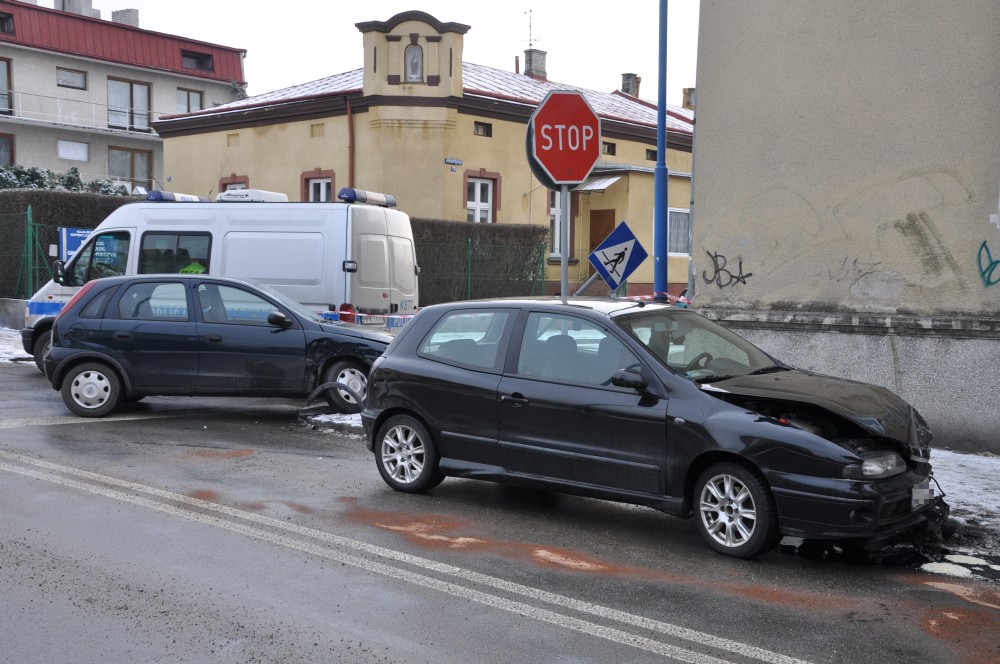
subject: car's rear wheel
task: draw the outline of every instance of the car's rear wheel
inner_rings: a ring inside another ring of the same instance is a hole
[[[386,420],[378,431],[375,449],[376,464],[380,474],[386,483],[395,490],[412,493],[419,493],[437,486],[444,478],[438,467],[439,457],[435,444],[430,434],[420,421],[408,415],[396,415]]]
[[[364,400],[367,393],[367,373],[359,363],[351,360],[339,360],[331,365],[324,374],[322,378],[322,383],[338,382],[348,387]],[[361,407],[355,398],[347,390],[336,389],[327,390],[324,394],[329,405],[335,409],[345,413],[357,413],[361,411]]]
[[[710,547],[719,553],[739,558],[749,558],[765,553],[776,545],[779,539],[777,512],[774,499],[763,478],[757,473],[734,463],[719,463],[709,467],[699,476],[694,489],[695,520],[699,531]]]
[[[74,414],[84,417],[102,417],[113,411],[119,404],[122,398],[121,382],[117,375],[109,366],[99,363],[85,363],[71,368],[63,380],[61,392],[64,402]]]
[[[47,330],[39,335],[33,348],[33,355],[34,361],[38,369],[43,373],[45,372],[44,365],[44,356],[51,343],[51,330]]]

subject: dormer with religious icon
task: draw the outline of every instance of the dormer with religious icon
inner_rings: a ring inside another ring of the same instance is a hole
[[[396,15],[386,21],[372,21],[355,24],[363,34],[364,58],[363,95],[442,97],[461,96],[463,92],[462,71],[462,54],[465,34],[471,26],[452,22],[444,23],[422,11],[408,11]]]

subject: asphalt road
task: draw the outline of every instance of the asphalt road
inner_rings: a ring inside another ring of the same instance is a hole
[[[777,550],[755,561],[736,561],[709,552],[690,523],[646,509],[451,479],[423,497],[394,493],[382,483],[361,438],[310,426],[298,402],[231,399],[151,398],[103,421],[75,418],[30,362],[0,364],[0,662],[698,662],[1000,662],[1000,587],[994,583],[925,574],[904,555],[890,561],[851,562],[837,556],[813,557]]]

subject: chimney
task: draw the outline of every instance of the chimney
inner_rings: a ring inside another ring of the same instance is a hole
[[[683,88],[683,108],[694,111],[696,108],[696,88]]]
[[[525,52],[525,75],[543,81],[547,81],[546,66],[546,58],[547,52],[536,49],[527,49]]]
[[[131,9],[116,10],[112,11],[112,20],[113,22],[122,24],[137,28],[139,27],[139,13],[137,9]]]
[[[100,18],[100,10],[94,10],[92,6],[92,0],[54,0],[54,9],[69,13],[96,18]]]
[[[515,56],[515,73],[518,74],[520,73],[520,63],[519,56]]]
[[[633,73],[624,73],[622,76],[622,86],[621,91],[624,93],[637,98],[639,97],[639,88],[642,78]]]

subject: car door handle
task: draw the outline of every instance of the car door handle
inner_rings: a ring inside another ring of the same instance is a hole
[[[222,341],[222,336],[213,334],[211,335],[207,335],[204,337],[207,342],[214,343],[218,343]]]
[[[499,397],[502,402],[508,402],[517,407],[528,404],[529,400],[518,393],[515,393],[510,395],[504,394]]]
[[[114,331],[112,337],[116,340],[127,340],[131,338],[131,333],[126,331]]]

